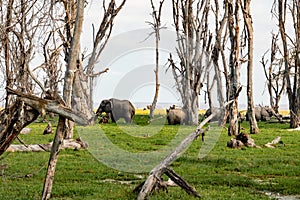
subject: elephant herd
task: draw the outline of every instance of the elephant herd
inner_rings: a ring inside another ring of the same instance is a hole
[[[131,102],[127,100],[121,100],[112,98],[110,99],[102,100],[96,112],[96,117],[100,117],[104,111],[107,114],[101,118],[99,122],[107,123],[109,118],[115,124],[119,119],[123,118],[126,123],[132,123],[135,115],[135,108]],[[177,107],[174,105],[169,108],[165,110],[167,114],[166,117],[169,125],[184,124],[186,118],[186,114],[183,109]],[[274,115],[278,116],[271,107],[265,106],[255,107],[255,117],[257,121],[265,121],[269,119]],[[240,112],[238,118],[242,120],[245,118],[248,120],[248,113],[244,117]],[[209,108],[204,115],[204,117],[208,117],[212,112]],[[216,120],[221,116],[217,116],[214,120]]]

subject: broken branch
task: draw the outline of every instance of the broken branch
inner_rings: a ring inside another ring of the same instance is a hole
[[[7,87],[6,89],[8,93],[10,93],[19,96],[24,103],[30,106],[40,112],[41,115],[44,116],[47,110],[49,112],[55,113],[73,121],[81,125],[90,125],[93,120],[93,118],[89,119],[82,113],[80,112],[76,112],[62,104],[59,101],[55,100],[42,99],[36,96],[17,91],[11,88]]]

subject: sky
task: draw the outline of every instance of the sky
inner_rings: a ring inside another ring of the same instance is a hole
[[[102,99],[114,97],[119,98],[128,99],[134,102],[152,102],[154,94],[154,67],[155,59],[154,42],[153,38],[144,41],[147,36],[151,31],[149,24],[145,21],[152,21],[150,0],[127,0],[123,8],[117,16],[115,20],[112,35],[96,67],[96,71],[109,67],[110,71],[96,80],[95,89],[95,103],[99,103]],[[251,3],[254,32],[254,73],[253,77],[254,85],[254,99],[255,105],[269,105],[269,97],[265,83],[265,78],[262,66],[260,62],[262,56],[270,47],[272,30],[276,30],[276,21],[271,14],[272,0],[257,1],[256,0]],[[166,63],[170,52],[175,54],[174,50],[171,46],[174,42],[170,32],[174,31],[172,17],[171,0],[165,0],[162,16],[162,24],[168,28],[165,34],[165,38],[162,37],[160,47],[161,47],[160,60],[160,72],[161,90],[159,94],[159,103],[174,103],[179,102],[179,95],[176,91],[170,70],[166,74]],[[82,48],[91,48],[92,36],[92,23],[97,24],[102,11],[100,0],[94,0],[87,6],[85,11],[84,28],[82,35]],[[241,69],[241,84],[246,87],[246,66]],[[239,99],[240,105],[246,104],[246,88],[244,87]],[[283,108],[287,103],[287,99],[285,96],[281,103]],[[200,107],[205,107],[203,98],[200,96]]]

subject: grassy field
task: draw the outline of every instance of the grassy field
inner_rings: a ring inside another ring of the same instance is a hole
[[[203,199],[270,199],[276,196],[289,196],[300,195],[300,148],[299,144],[300,136],[299,131],[288,131],[288,124],[282,124],[271,122],[259,122],[260,133],[256,135],[251,135],[257,145],[262,146],[266,143],[272,141],[276,136],[280,136],[284,145],[278,145],[275,149],[265,148],[253,148],[231,149],[227,148],[226,144],[230,139],[225,130],[222,131],[213,149],[203,158],[199,159],[199,152],[203,144],[197,139],[181,157],[171,164],[172,168],[194,187],[200,194]],[[149,171],[134,173],[115,169],[103,162],[99,162],[99,155],[95,154],[93,144],[89,150],[62,150],[59,156],[52,193],[52,199],[104,199],[129,200],[137,198],[137,193],[133,193],[134,188],[146,179]],[[166,146],[172,147],[174,138],[183,137],[195,129],[190,126],[171,126],[163,125],[164,121],[163,117],[148,126],[148,116],[138,115],[133,125],[113,124],[96,125],[92,127],[77,127],[75,137],[81,136],[86,137],[92,144],[97,138],[100,129],[114,146],[134,154],[146,152],[164,152]],[[29,153],[16,152],[12,153],[7,152],[2,157],[0,165],[9,164],[7,168],[0,177],[1,186],[0,193],[0,199],[40,199],[49,155],[47,152]],[[46,123],[35,123],[31,125],[32,131],[29,135],[19,135],[26,144],[39,143],[47,143],[53,140],[54,135],[42,135]],[[185,193],[180,187],[170,187],[167,193],[162,191],[155,193],[148,199],[152,200],[179,199],[197,199]],[[99,149],[105,147],[104,140],[99,141]],[[245,121],[242,125],[247,132],[249,124]],[[208,132],[207,138],[216,133]],[[110,156],[118,161],[118,157]],[[91,134],[92,140],[88,138]],[[115,155],[113,151],[111,155]]]

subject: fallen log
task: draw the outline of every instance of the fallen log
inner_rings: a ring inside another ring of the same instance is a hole
[[[143,200],[149,195],[153,193],[157,187],[158,186],[162,186],[163,190],[165,185],[161,184],[162,180],[161,175],[165,174],[173,181],[178,185],[184,189],[187,193],[195,196],[196,197],[200,197],[200,194],[192,187],[182,178],[172,170],[170,169],[168,165],[172,162],[176,160],[192,142],[205,132],[209,130],[209,127],[204,130],[202,128],[205,124],[209,122],[217,113],[218,112],[214,112],[204,120],[200,124],[196,129],[194,132],[193,132],[182,141],[166,158],[151,171],[147,179],[144,183],[142,188],[137,198],[139,200]]]
[[[263,146],[270,148],[275,148],[276,144],[280,142],[281,138],[280,136],[277,136],[273,141],[269,142]]]
[[[46,144],[37,144],[23,145],[25,144],[18,145],[14,144],[10,145],[6,151],[9,152],[38,152],[45,151],[50,152],[52,147],[53,142]],[[75,139],[64,139],[60,147],[62,149],[84,149],[88,147],[88,144],[80,139],[81,138]]]

